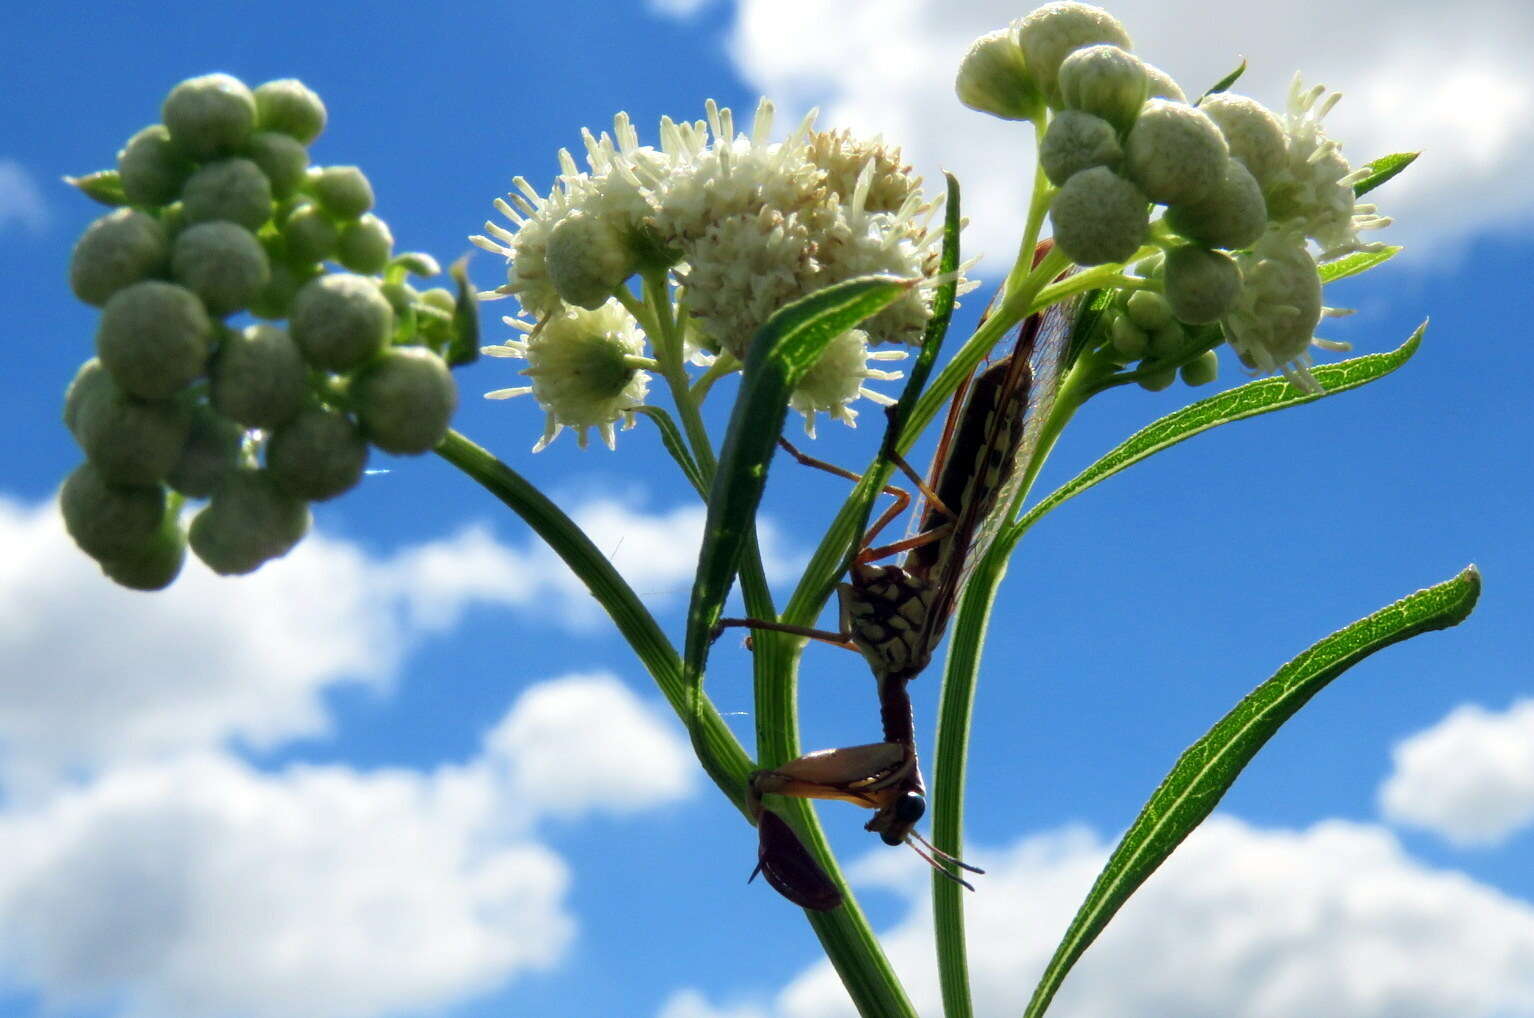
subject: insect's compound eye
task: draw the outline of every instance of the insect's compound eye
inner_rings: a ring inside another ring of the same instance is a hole
[[[924,797],[915,791],[905,793],[893,806],[893,820],[889,828],[880,834],[886,844],[895,845],[902,844],[908,833],[924,816],[926,805]]]

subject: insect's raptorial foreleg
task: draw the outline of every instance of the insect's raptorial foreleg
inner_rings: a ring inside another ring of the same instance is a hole
[[[864,548],[871,543],[874,537],[903,513],[910,503],[910,493],[893,485],[886,485],[881,491],[893,497],[895,501],[877,517],[864,536],[863,541]],[[929,504],[952,517],[953,515],[925,479],[897,452],[890,450],[887,457],[913,484]],[[822,470],[855,482],[862,481],[861,475],[804,453],[786,439],[779,437],[779,445],[802,465]],[[868,561],[879,556],[869,556],[866,551],[859,554],[859,561]]]
[[[845,632],[840,633],[766,620],[730,617],[720,619],[710,632],[710,641],[717,640],[726,628],[744,628],[780,632],[826,643],[845,649],[856,651],[860,649],[852,641],[849,633]]]
[[[777,767],[754,772],[749,779],[748,799],[754,815],[760,812],[761,797],[765,794],[848,802],[866,808],[879,809],[907,782],[916,765],[915,758],[906,747],[893,743],[882,742],[820,751],[802,756]]]

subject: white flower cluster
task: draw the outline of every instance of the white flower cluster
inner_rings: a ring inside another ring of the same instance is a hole
[[[896,149],[843,132],[816,132],[813,111],[783,142],[770,141],[774,107],[763,99],[748,133],[737,133],[730,110],[708,103],[706,120],[682,123],[661,119],[658,148],[642,146],[625,113],[616,116],[612,135],[584,133],[587,169],[582,170],[568,151],[560,151],[560,173],[546,196],[518,176],[511,198],[494,203],[511,228],[490,221],[474,243],[507,258],[508,281],[484,297],[515,297],[532,325],[526,340],[499,349],[517,356],[566,338],[572,309],[600,310],[614,299],[609,315],[627,315],[616,301],[631,302],[624,288],[635,274],[670,273],[690,348],[743,359],[756,331],[783,305],[833,283],[873,273],[931,280],[938,270],[942,230],[935,220],[940,201],[928,201]],[[856,414],[848,405],[860,395],[886,402],[862,381],[900,377],[869,365],[892,354],[868,352],[869,344],[919,345],[930,313],[931,285],[917,288],[840,340],[795,393],[791,404],[805,414],[811,434],[816,411],[851,423]],[[633,409],[645,386],[631,384],[641,367],[599,395],[605,423],[592,418],[596,407],[549,401],[543,384],[530,389],[550,414],[550,428],[600,426],[610,439],[612,424]],[[617,332],[643,338],[637,323],[629,318]],[[574,357],[552,357],[546,363],[580,367]]]
[[[1310,345],[1339,346],[1312,338],[1323,311],[1315,265],[1353,252],[1380,248],[1360,240],[1359,232],[1389,225],[1370,205],[1356,203],[1354,187],[1369,171],[1352,169],[1321,123],[1340,96],[1295,80],[1282,119],[1251,98],[1222,91],[1190,106],[1174,80],[1132,54],[1129,34],[1106,10],[1081,2],[1057,2],[1038,8],[1005,30],[980,38],[960,68],[956,89],[965,104],[1007,119],[1028,118],[1041,128],[1040,165],[1055,188],[1050,213],[1057,247],[1080,265],[1123,263],[1158,254],[1140,268],[1156,280],[1178,322],[1195,326],[1218,322],[1245,365],[1260,371],[1281,371],[1301,388],[1319,391],[1308,370]],[[1187,363],[1170,331],[1144,336],[1143,313],[1119,328],[1114,345],[1127,356],[1145,356],[1144,372],[1168,382],[1178,363]],[[1156,204],[1165,207],[1160,222],[1150,221]]]

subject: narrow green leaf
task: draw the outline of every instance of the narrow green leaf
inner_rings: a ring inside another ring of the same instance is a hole
[[[1204,736],[1184,752],[1115,849],[1049,963],[1023,1016],[1035,1018],[1042,1016],[1067,973],[1127,899],[1212,811],[1239,774],[1277,730],[1318,692],[1358,662],[1384,648],[1423,633],[1455,626],[1467,618],[1479,597],[1481,578],[1473,564],[1454,578],[1401,599],[1313,645],[1254,690]]]
[[[761,328],[753,340],[745,362],[741,384],[712,485],[702,548],[689,611],[684,661],[688,683],[701,684],[712,627],[718,621],[765,486],[767,470],[786,416],[789,393],[832,339],[886,307],[915,285],[915,281],[872,275],[830,286],[778,310]]]
[[[1248,64],[1247,60],[1243,57],[1237,67],[1213,85],[1203,94],[1195,105],[1200,104],[1211,95],[1227,91],[1246,71]]]
[[[1013,540],[1051,510],[1090,487],[1157,452],[1223,424],[1318,400],[1378,380],[1398,368],[1416,353],[1426,327],[1425,321],[1398,349],[1384,353],[1373,354],[1313,368],[1311,373],[1324,391],[1313,395],[1296,388],[1281,376],[1260,379],[1190,405],[1165,416],[1135,434],[1034,506],[1013,527]]]
[[[453,316],[453,338],[447,350],[447,362],[451,368],[473,363],[479,356],[480,339],[479,334],[477,293],[469,279],[467,272],[467,258],[463,257],[454,262],[448,271],[457,284],[458,293]]]
[[[118,172],[114,169],[98,171],[77,177],[65,176],[64,181],[68,184],[75,187],[88,197],[101,204],[111,207],[121,207],[129,203],[123,190]]]
[[[1367,164],[1370,173],[1354,185],[1355,196],[1361,196],[1378,187],[1401,172],[1418,158],[1420,152],[1391,154],[1374,160]]]
[[[1318,272],[1323,284],[1364,273],[1388,261],[1404,249],[1399,246],[1387,246],[1379,250],[1355,253],[1320,266]]]
[[[688,481],[705,500],[708,494],[706,481],[687,447],[680,430],[671,416],[663,407],[647,405],[636,408],[637,412],[649,418],[656,424],[664,446],[681,469]]]

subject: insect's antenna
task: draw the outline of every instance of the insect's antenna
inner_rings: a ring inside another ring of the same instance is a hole
[[[906,843],[935,871],[973,892],[975,888],[967,881],[951,871],[926,851],[919,844],[908,837]],[[925,839],[921,839],[924,844]]]
[[[929,852],[934,856],[946,862],[951,863],[967,871],[978,874],[985,874],[983,869],[965,862],[961,859],[938,848],[913,829],[909,834],[908,838],[915,838]]]

